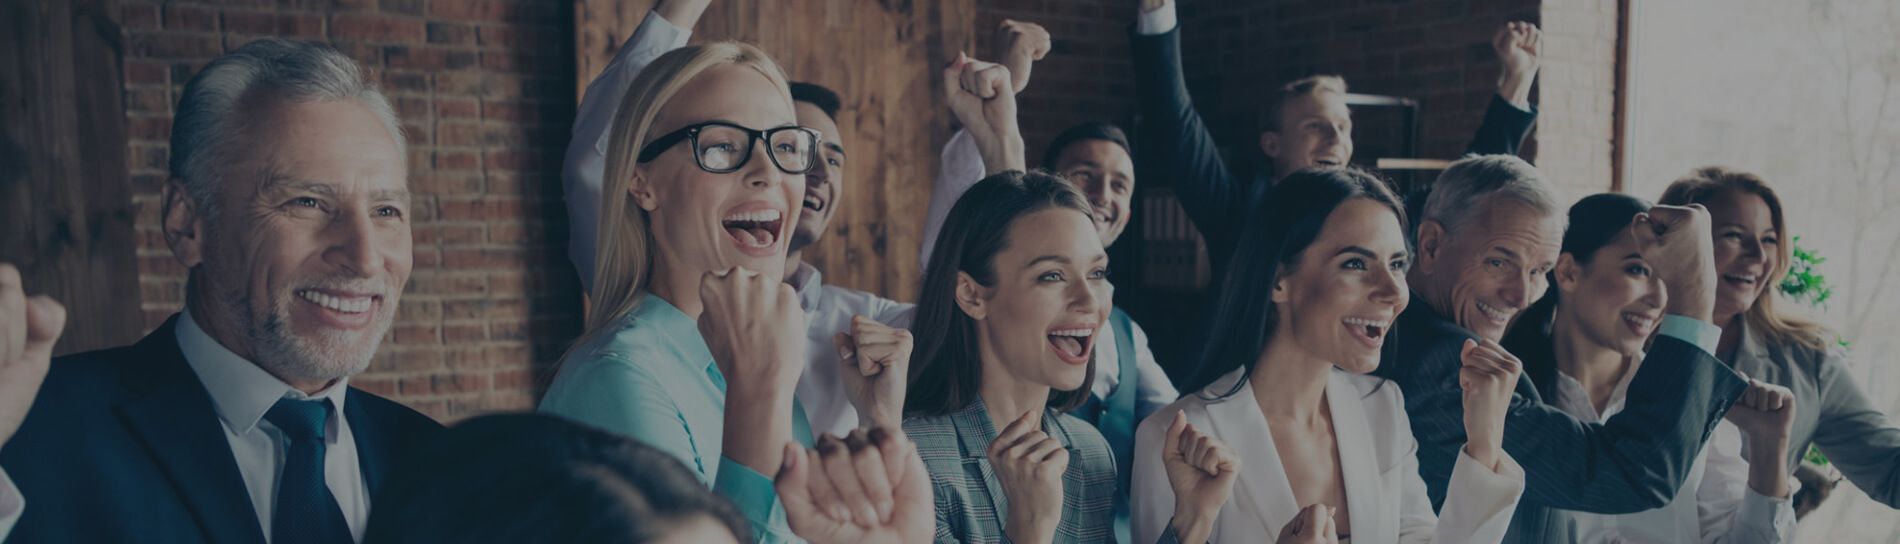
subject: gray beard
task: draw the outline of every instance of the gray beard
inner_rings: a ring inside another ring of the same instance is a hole
[[[290,305],[294,303],[295,294],[288,292],[281,294],[271,301],[270,312],[261,322],[251,314],[252,298],[244,287],[233,282],[219,282],[213,284],[226,286],[212,302],[221,305],[224,313],[234,319],[239,333],[249,340],[254,364],[281,378],[289,380],[327,382],[355,375],[367,369],[376,351],[374,346],[365,350],[354,349],[348,345],[352,334],[319,333],[315,338],[298,336],[292,329],[289,321]],[[393,324],[393,319],[382,319],[374,327],[374,338],[382,338]]]

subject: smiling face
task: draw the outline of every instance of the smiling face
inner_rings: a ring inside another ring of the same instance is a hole
[[[1474,214],[1457,232],[1443,233],[1441,224],[1431,220],[1421,230],[1421,256],[1419,264],[1430,277],[1430,285],[1420,286],[1434,293],[1432,300],[1445,307],[1433,308],[1481,337],[1498,342],[1515,316],[1543,295],[1548,286],[1546,274],[1556,265],[1562,234],[1562,216],[1540,214],[1531,206],[1513,199],[1493,197],[1482,200]],[[1437,236],[1425,233],[1428,228],[1442,234]]]
[[[1327,91],[1318,91],[1289,98],[1282,106],[1279,130],[1262,133],[1260,144],[1264,153],[1273,160],[1276,181],[1293,172],[1315,166],[1342,166],[1349,162],[1353,154],[1352,123],[1350,112],[1341,93]]]
[[[1124,230],[1129,222],[1134,184],[1134,174],[1132,160],[1127,151],[1114,141],[1097,139],[1077,140],[1066,146],[1057,157],[1054,166],[1056,172],[1086,196],[1093,210],[1093,223],[1105,246],[1111,246]]]
[[[656,246],[655,277],[696,278],[706,272],[740,266],[775,277],[782,276],[788,242],[804,190],[805,176],[783,172],[771,161],[766,143],[753,141],[752,153],[739,170],[722,174],[709,173],[696,166],[691,141],[683,141],[668,148],[651,162],[641,164],[629,190],[638,204],[649,213],[651,230]],[[723,121],[758,131],[796,125],[793,107],[785,91],[755,69],[744,65],[727,65],[710,68],[685,85],[660,114],[648,138],[655,138],[687,126],[708,121]],[[722,142],[700,138],[700,148],[729,144],[743,150],[745,142]]]
[[[167,235],[183,264],[192,268],[192,316],[221,344],[293,386],[308,390],[365,369],[392,321],[413,261],[406,159],[389,130],[369,108],[357,100],[303,102],[264,97],[244,110],[249,119],[233,146],[233,161],[222,169],[217,211],[208,217],[186,208],[181,196],[166,215]]]
[[[795,102],[796,118],[800,125],[818,130],[821,135],[818,164],[804,175],[806,182],[796,226],[791,238],[790,251],[798,251],[820,240],[835,212],[835,205],[841,195],[845,180],[844,175],[845,152],[839,127],[823,110],[808,102]]]
[[[993,257],[994,285],[982,286],[965,274],[959,277],[959,306],[976,321],[980,348],[985,357],[985,380],[997,376],[1069,392],[1085,384],[1096,336],[1107,316],[1113,289],[1107,281],[1107,255],[1088,215],[1070,208],[1049,208],[1021,216],[1010,224],[1004,248]]]
[[[1786,265],[1780,262],[1782,237],[1775,223],[1771,208],[1761,197],[1751,193],[1730,190],[1722,192],[1704,204],[1710,214],[1714,238],[1714,260],[1719,279],[1716,291],[1715,316],[1737,316],[1749,309],[1767,290],[1771,273]]]
[[[1393,210],[1368,198],[1351,198],[1341,203],[1327,217],[1318,235],[1277,281],[1272,294],[1278,314],[1275,338],[1290,338],[1306,352],[1352,373],[1368,373],[1378,367],[1381,349],[1393,322],[1410,301],[1404,276],[1410,259],[1403,230]]]
[[[1572,320],[1588,342],[1614,350],[1627,357],[1638,357],[1643,351],[1646,340],[1660,322],[1667,299],[1664,285],[1640,253],[1636,240],[1628,229],[1622,229],[1610,242],[1596,250],[1587,263],[1581,262],[1568,252],[1562,255],[1555,274],[1560,292],[1559,312],[1563,319]]]

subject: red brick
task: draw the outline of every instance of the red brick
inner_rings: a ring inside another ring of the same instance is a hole
[[[144,60],[126,60],[124,64],[124,83],[128,86],[164,86],[167,82],[168,68],[164,63]]]
[[[482,116],[481,106],[478,100],[466,98],[455,98],[443,97],[435,101],[436,109],[435,114],[438,119],[476,119]]]
[[[214,9],[201,6],[171,4],[164,7],[165,17],[164,27],[169,30],[203,31],[214,32],[218,30],[218,14]]]
[[[452,20],[503,21],[517,22],[524,21],[552,22],[558,19],[561,7],[559,3],[536,0],[463,0],[459,1],[437,1],[430,4],[429,15],[436,18]]]
[[[468,24],[438,21],[432,21],[426,24],[427,43],[449,45],[473,45],[477,42],[476,35],[476,26]]]
[[[397,45],[385,47],[385,62],[388,67],[394,69],[414,69],[427,71],[454,70],[468,68],[476,64],[476,54],[471,51]]]
[[[422,42],[426,40],[425,24],[422,20],[408,17],[402,17],[356,13],[333,14],[330,22],[331,38],[339,40],[355,40],[373,43],[411,43]]]
[[[141,140],[150,141],[165,141],[169,139],[171,127],[171,118],[167,116],[157,116],[145,115],[135,116],[129,115],[126,126],[128,139],[137,141]]]
[[[304,38],[322,38],[324,18],[315,14],[289,13],[278,13],[263,11],[248,11],[228,10],[223,13],[224,28],[228,32],[238,34]]]
[[[120,23],[123,28],[130,31],[155,30],[160,28],[160,15],[158,6],[146,4],[127,4],[120,5]]]
[[[209,59],[220,55],[224,52],[222,39],[217,34],[194,34],[171,32],[158,32],[149,34],[134,35],[132,41],[132,55],[140,57],[172,59]]]
[[[487,327],[479,323],[474,324],[466,324],[446,325],[442,326],[443,341],[451,343],[475,342],[488,340]]]

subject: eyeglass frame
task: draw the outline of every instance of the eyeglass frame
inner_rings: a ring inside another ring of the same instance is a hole
[[[637,163],[645,163],[653,161],[666,151],[683,141],[688,142],[696,166],[705,172],[719,174],[735,172],[745,167],[749,162],[757,142],[764,142],[768,145],[767,157],[776,169],[789,174],[804,174],[816,167],[819,160],[819,150],[823,134],[815,129],[794,125],[757,130],[729,122],[716,120],[692,124],[656,138],[643,147],[637,158]],[[705,165],[698,149],[697,139],[701,130],[711,126],[720,126],[738,130],[746,134],[747,147],[738,162],[728,169],[714,169]],[[811,136],[810,158],[805,169],[797,170],[786,168],[771,150],[771,137],[780,132],[789,130],[803,131]]]

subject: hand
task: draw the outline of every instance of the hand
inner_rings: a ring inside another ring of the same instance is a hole
[[[1028,84],[1033,64],[1046,56],[1051,48],[1051,37],[1045,28],[1035,23],[1004,19],[995,33],[993,50],[1010,73],[1013,92],[1021,92]]]
[[[1171,4],[1173,0],[1139,0],[1138,4],[1140,13],[1149,13]]]
[[[780,392],[790,394],[803,370],[806,336],[805,317],[790,286],[745,268],[736,268],[725,271],[709,272],[702,277],[699,293],[704,308],[698,320],[698,327],[730,389],[751,392]]]
[[[1032,409],[1005,427],[988,448],[987,455],[1008,499],[1008,521],[1005,533],[1011,541],[1021,543],[1048,542],[1052,539],[1061,515],[1063,499],[1063,475],[1069,463],[1069,453],[1058,440],[1040,431],[1041,409]]]
[[[785,461],[774,485],[794,534],[816,544],[872,542],[922,543],[931,541],[935,528],[933,491],[928,474],[913,444],[898,431],[881,428],[855,430],[841,442],[829,435],[820,440],[821,450],[826,438],[845,447],[832,447],[829,452],[806,451],[795,442],[786,444]],[[844,489],[858,489],[867,496],[880,494],[885,502],[877,511],[877,517],[866,523],[843,501]]]
[[[1713,261],[1713,247],[1710,215],[1699,203],[1685,206],[1657,205],[1633,218],[1631,228],[1641,254],[1654,265],[1657,277],[1663,281],[1668,295],[1665,312],[1711,322],[1714,301],[1716,272]]]
[[[1499,81],[1499,94],[1514,105],[1528,110],[1530,88],[1539,68],[1541,55],[1541,32],[1535,24],[1513,20],[1500,27],[1491,42],[1502,65]]]
[[[1462,391],[1463,415],[1467,436],[1466,453],[1483,465],[1495,471],[1500,453],[1505,418],[1522,368],[1522,363],[1494,341],[1466,339],[1461,353],[1462,365],[1459,375],[1459,384]]]
[[[1284,526],[1275,542],[1279,544],[1338,544],[1337,529],[1333,518],[1334,512],[1332,508],[1322,504],[1313,504],[1304,508]]]
[[[913,347],[913,337],[909,330],[890,327],[864,316],[854,316],[850,332],[841,332],[833,337],[839,353],[843,379],[848,398],[859,414],[860,427],[875,426],[893,428],[900,427],[907,384],[908,365]]]
[[[1177,411],[1162,444],[1164,466],[1175,500],[1172,522],[1180,542],[1205,542],[1211,532],[1215,518],[1229,497],[1241,465],[1239,458],[1224,442],[1203,433],[1187,422],[1185,412]]]
[[[1758,444],[1779,442],[1785,444],[1791,432],[1796,408],[1793,394],[1789,388],[1750,378],[1749,384],[1741,397],[1724,417],[1744,432],[1747,438]]]
[[[1017,107],[1008,69],[998,64],[976,61],[961,53],[944,71],[945,90],[952,112],[975,140],[987,170],[986,175],[1005,171],[1026,169],[1024,146],[1017,120]]]
[[[64,306],[45,295],[29,297],[25,296],[22,278],[17,268],[8,263],[0,263],[0,446],[4,446],[19,428],[28,414],[49,367],[54,347],[65,326],[66,314]]]

